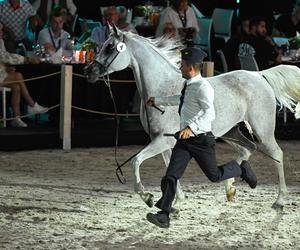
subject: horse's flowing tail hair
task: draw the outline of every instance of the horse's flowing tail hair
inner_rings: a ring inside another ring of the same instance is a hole
[[[273,89],[276,98],[281,108],[285,106],[295,114],[296,119],[300,118],[300,70],[298,67],[289,65],[281,65],[274,67],[260,72],[262,75]]]

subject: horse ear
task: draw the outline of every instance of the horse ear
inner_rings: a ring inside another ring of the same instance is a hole
[[[114,32],[114,30],[112,26],[108,23],[107,23],[109,31],[109,34],[113,34]]]
[[[113,30],[115,35],[118,36],[119,36],[119,29],[115,26],[117,25],[113,24]]]

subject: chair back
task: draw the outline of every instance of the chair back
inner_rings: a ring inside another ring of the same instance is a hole
[[[222,50],[217,50],[217,53],[220,59],[221,65],[222,65],[222,69],[223,73],[229,72],[228,71],[228,67],[226,59]]]
[[[204,18],[205,17],[193,3],[191,3],[191,7],[194,11],[197,18]]]
[[[225,9],[215,8],[212,15],[214,31],[215,31],[215,37],[218,37],[222,38],[227,42],[231,36],[232,19],[233,19],[234,10],[230,9]]]
[[[198,23],[200,30],[197,36],[194,40],[194,45],[197,47],[199,47],[204,50],[208,53],[209,60],[212,60],[211,44],[211,40],[212,22],[213,22],[211,18],[197,18]]]
[[[239,55],[239,59],[241,67],[241,69],[252,71],[259,71],[259,68],[256,61],[255,57],[253,55],[249,55],[245,56],[246,55]]]
[[[75,32],[76,22],[77,24],[78,18],[78,14],[75,14],[72,21],[71,30],[72,34],[76,33]]]

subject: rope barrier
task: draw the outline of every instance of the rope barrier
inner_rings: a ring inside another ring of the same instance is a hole
[[[31,78],[22,80],[25,82],[37,80],[49,77],[56,75],[61,74],[60,70],[59,72],[57,72],[49,74],[42,76]],[[20,82],[20,80],[16,80],[16,81],[5,82],[5,84],[9,84],[18,83]],[[5,87],[4,85],[3,87]]]
[[[81,108],[76,106],[72,106],[73,109],[74,107],[74,109],[87,112],[101,115],[115,116],[126,117],[136,117],[140,115],[138,114],[130,114],[116,113],[118,114],[106,112],[96,111],[88,109]]]
[[[110,78],[110,82],[121,83],[136,83],[136,81],[134,80],[111,80]],[[85,78],[87,77],[81,74],[75,73],[73,73],[73,75],[78,77]],[[105,80],[99,79],[96,81],[103,81]]]
[[[29,117],[35,115],[41,114],[41,113],[37,113],[35,114],[28,114],[20,116],[10,117],[12,118],[5,118],[7,119],[0,118],[0,122],[1,121],[7,120],[5,121],[15,120],[17,118],[24,118]],[[45,113],[49,111],[58,107],[59,105],[60,107],[60,104],[56,104],[56,105],[50,107],[44,112],[43,113]]]

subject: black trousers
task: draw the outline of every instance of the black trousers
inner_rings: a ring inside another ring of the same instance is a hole
[[[241,176],[242,171],[239,165],[236,161],[232,161],[220,166],[217,166],[215,151],[215,140],[214,135],[210,132],[195,137],[191,137],[188,139],[177,140],[171,156],[170,162],[165,175],[162,179],[161,183],[162,197],[156,204],[157,207],[167,212],[170,212],[172,203],[175,197],[177,185],[177,181],[181,178],[190,160],[194,158],[208,179],[213,182],[219,182],[229,178]]]

